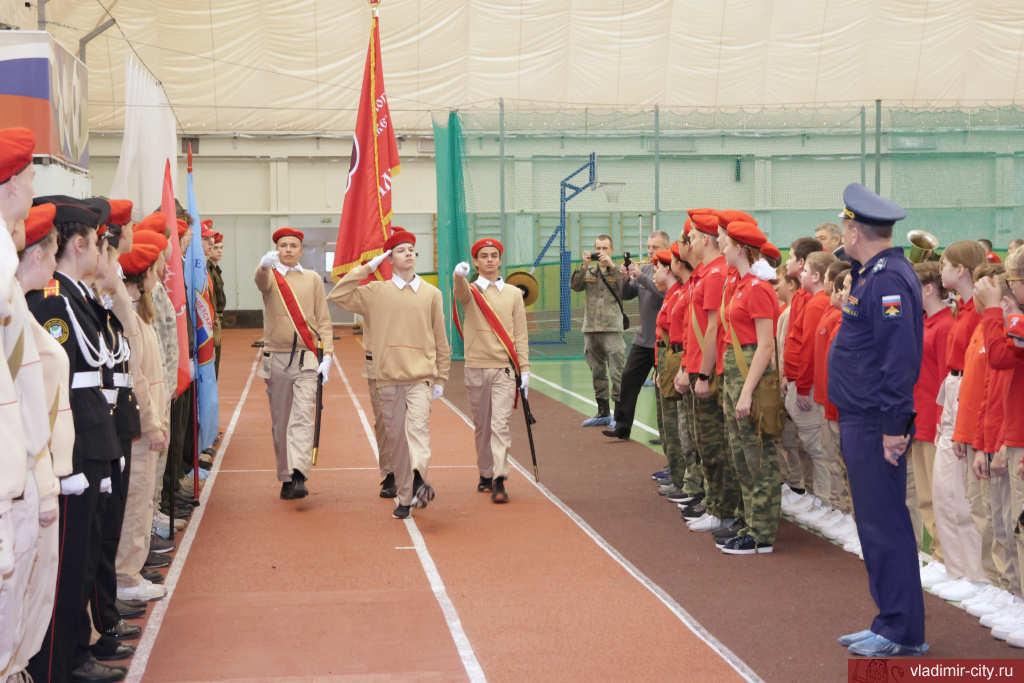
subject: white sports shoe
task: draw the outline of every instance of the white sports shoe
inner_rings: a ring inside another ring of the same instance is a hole
[[[861,553],[861,545],[859,539],[859,537],[855,537],[843,545],[843,550],[850,553],[858,555],[862,554]]]
[[[735,520],[730,518],[724,519],[720,519],[707,513],[703,518],[696,523],[690,526],[690,530],[696,532],[705,532],[714,531],[731,526]]]
[[[710,516],[706,511],[701,517],[695,519],[691,519],[686,521],[686,526],[691,527],[701,521]]]
[[[117,597],[122,600],[134,600],[153,601],[161,599],[166,596],[166,590],[162,585],[154,584],[150,580],[143,579],[142,583],[136,586],[130,587],[117,587]]]
[[[983,604],[973,600],[967,610],[972,616],[981,617],[987,614],[994,614],[1013,604],[1014,596],[1009,592],[1002,590],[1001,589],[987,600]]]
[[[1010,634],[1015,633],[1024,629],[1024,615],[1020,615],[1016,620],[1009,621],[1005,621],[993,627],[992,632],[993,637],[999,640],[1007,640]]]
[[[1013,622],[1024,615],[1024,601],[1015,601],[1008,607],[998,612],[984,616],[980,619],[980,623],[983,627],[990,628],[1006,623]]]
[[[961,601],[961,607],[966,610],[973,605],[986,603],[996,595],[1002,592],[999,588],[993,585],[987,585],[983,590],[973,597]]]
[[[949,581],[944,564],[940,562],[933,560],[921,568],[921,583],[924,588],[931,588],[945,582]]]
[[[831,508],[829,504],[819,500],[819,503],[810,507],[810,509],[795,516],[795,521],[800,524],[809,525],[813,522],[819,519],[830,512]]]
[[[828,528],[841,523],[844,521],[845,515],[840,511],[836,509],[833,509],[809,524],[810,526],[822,532]]]
[[[852,516],[848,514],[844,514],[840,522],[821,529],[823,535],[827,538],[836,540],[843,539],[847,539],[851,533],[856,534],[856,523]]]
[[[1011,647],[1024,648],[1024,628],[1008,635],[1006,641]]]
[[[794,516],[810,509],[815,504],[818,499],[814,496],[810,494],[804,494],[795,502],[788,506],[783,505],[783,512],[788,515]]]
[[[952,602],[959,602],[973,597],[977,595],[989,585],[985,582],[972,582],[959,578],[957,582],[949,582],[944,584],[940,584],[933,589],[933,592],[943,599]]]

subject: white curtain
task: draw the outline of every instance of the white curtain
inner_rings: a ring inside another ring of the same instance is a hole
[[[178,194],[176,121],[164,89],[129,51],[125,60],[125,124],[121,155],[109,197],[130,200],[133,204],[133,219],[138,221],[161,206],[163,180],[166,161],[171,160],[171,177],[176,196]]]

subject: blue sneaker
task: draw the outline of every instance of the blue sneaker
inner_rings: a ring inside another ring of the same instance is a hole
[[[652,379],[647,379],[644,383],[644,385],[642,385],[646,387],[655,385]]]
[[[872,637],[853,644],[847,649],[853,654],[868,657],[918,656],[926,654],[930,649],[928,645],[924,643],[916,646],[908,646],[899,644],[879,635],[873,635]]]
[[[584,427],[609,427],[613,429],[613,418],[609,415],[605,416],[597,416],[584,420],[580,425]]]
[[[651,478],[656,480],[659,479],[664,479],[670,475],[669,468],[665,467],[664,469],[657,471],[659,472],[652,473]]]
[[[845,647],[848,647],[854,644],[875,636],[876,634],[869,630],[864,630],[859,632],[843,636],[838,639],[839,644]]]

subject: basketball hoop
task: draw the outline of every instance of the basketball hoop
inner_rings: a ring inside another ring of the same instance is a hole
[[[626,187],[626,182],[596,182],[596,187],[602,189],[609,204],[617,204],[622,191]]]

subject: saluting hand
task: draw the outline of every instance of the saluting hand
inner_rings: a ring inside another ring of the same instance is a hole
[[[372,272],[376,271],[379,267],[382,262],[391,254],[391,250],[387,250],[387,251],[369,261],[367,264],[370,268]]]

